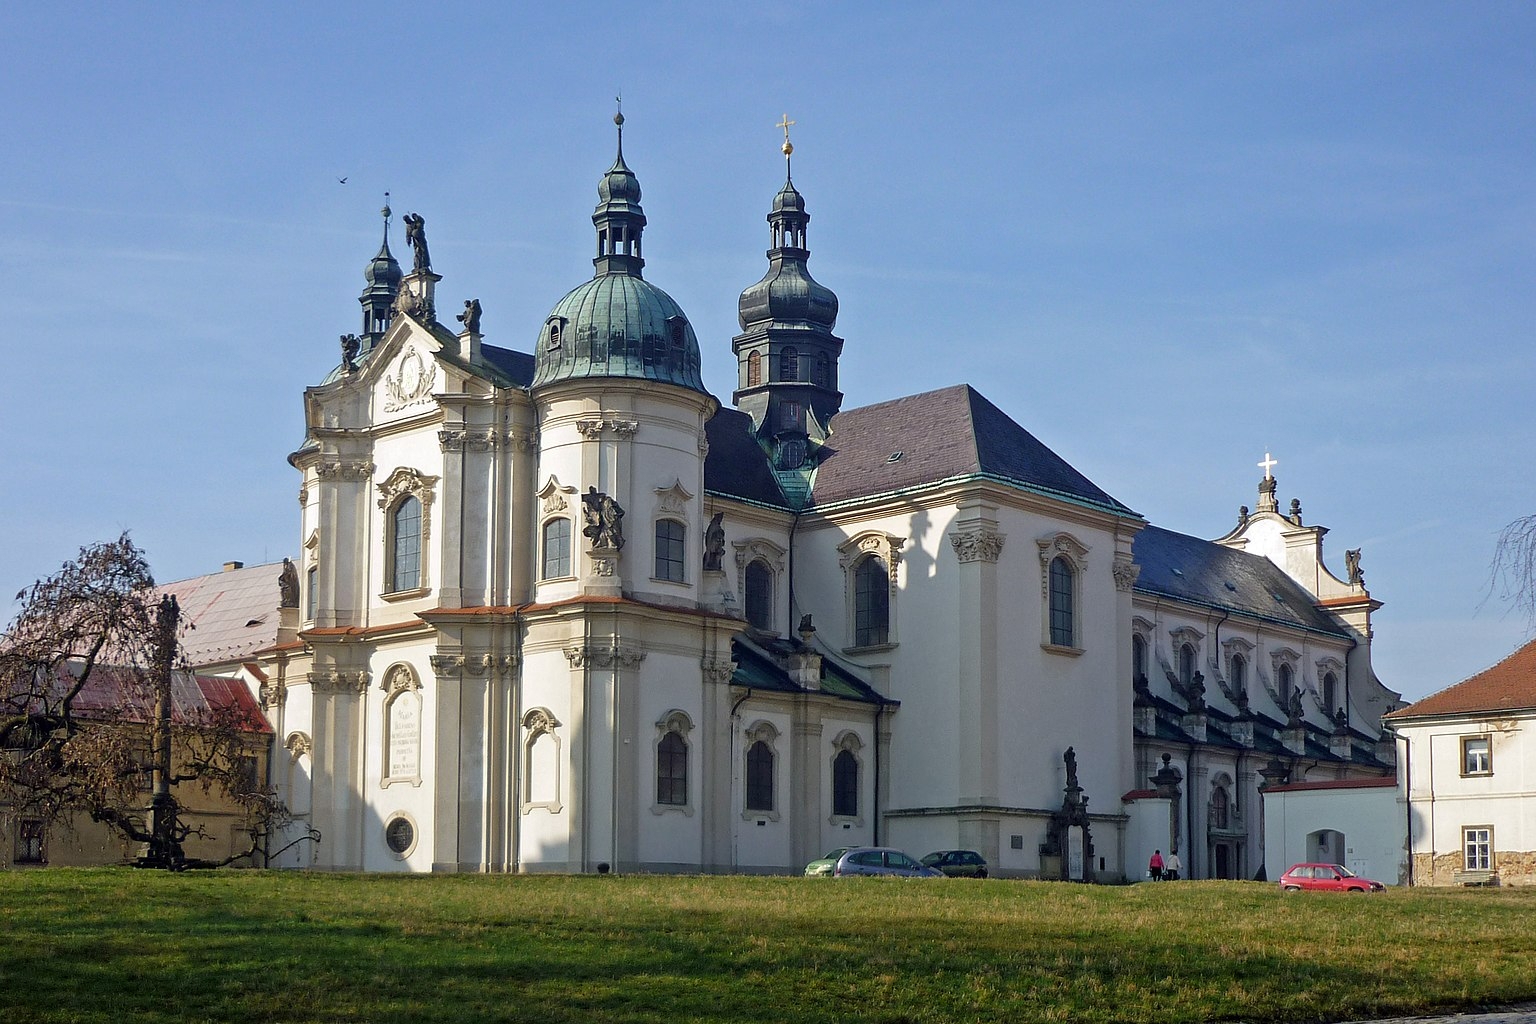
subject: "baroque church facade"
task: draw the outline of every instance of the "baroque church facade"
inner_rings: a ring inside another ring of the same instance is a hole
[[[478,302],[465,302],[457,330],[438,320],[437,284],[420,217],[404,218],[413,266],[406,272],[385,242],[367,267],[360,334],[344,337],[342,364],[304,395],[306,441],[288,459],[300,475],[301,550],[286,584],[277,641],[244,663],[274,728],[273,777],[299,821],[321,837],[283,851],[273,865],[375,871],[794,871],[832,847],[866,844],[980,850],[998,875],[1115,879],[1139,876],[1152,847],[1180,850],[1189,877],[1249,877],[1263,865],[1258,789],[1267,782],[1391,773],[1379,719],[1397,700],[1370,668],[1372,600],[1352,551],[1345,579],[1324,567],[1321,529],[1278,507],[1268,466],[1255,508],[1215,542],[1162,530],[1095,485],[968,385],[842,410],[836,295],[810,276],[806,203],[789,176],[771,202],[766,275],[740,293],[736,388],[727,407],[702,386],[699,343],[685,311],[643,275],[641,186],[620,151],[597,187],[595,274],[526,325],[531,353],[492,345],[480,332]]]

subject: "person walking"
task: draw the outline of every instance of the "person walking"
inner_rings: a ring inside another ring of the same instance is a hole
[[[1159,850],[1155,850],[1149,861],[1149,876],[1151,880],[1157,881],[1162,879],[1165,865],[1164,860]]]
[[[1163,876],[1165,880],[1175,881],[1179,879],[1181,868],[1181,861],[1176,851],[1171,851],[1164,861],[1164,865]]]

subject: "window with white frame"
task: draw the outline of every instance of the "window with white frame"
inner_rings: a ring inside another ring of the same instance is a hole
[[[686,580],[685,569],[686,530],[684,524],[674,519],[658,519],[655,526],[655,554],[654,579],[680,583]]]
[[[772,724],[762,720],[745,732],[744,812],[746,817],[767,817],[777,820],[776,803],[776,778],[777,756],[774,744],[779,734]]]
[[[657,722],[658,736],[655,747],[656,757],[656,795],[653,813],[664,813],[669,811],[690,813],[689,774],[690,743],[688,737],[692,727],[692,719],[682,710],[673,710]]]
[[[859,769],[857,757],[850,750],[842,750],[834,757],[832,769],[833,793],[833,803],[832,812],[834,816],[851,817],[858,815],[858,797]]]
[[[1080,654],[1080,642],[1085,633],[1085,625],[1081,620],[1080,590],[1086,573],[1088,548],[1071,535],[1062,532],[1036,540],[1041,566],[1041,595],[1044,606],[1042,613],[1042,645],[1052,653]]]
[[[1493,863],[1492,828],[1488,826],[1470,826],[1463,829],[1464,869],[1468,871],[1493,871]]]
[[[571,520],[564,517],[547,520],[542,529],[542,547],[541,578],[546,580],[568,577],[572,574],[572,552],[571,548],[572,528]]]
[[[1069,560],[1062,554],[1051,560],[1049,571],[1049,587],[1050,643],[1057,646],[1070,647],[1076,646],[1074,626],[1076,574]]]
[[[1198,661],[1196,649],[1192,643],[1185,642],[1178,647],[1178,678],[1181,685],[1187,687],[1192,684]]]
[[[305,586],[306,596],[306,620],[313,621],[316,617],[318,605],[318,577],[319,571],[318,566],[312,565],[307,569]]]
[[[870,555],[859,562],[854,572],[855,606],[854,645],[860,647],[874,646],[889,643],[889,571],[879,555]]]
[[[420,502],[414,495],[406,495],[399,500],[392,510],[390,518],[391,570],[389,590],[392,594],[419,589],[421,579],[421,541],[422,507]]]
[[[1231,657],[1229,672],[1229,683],[1234,697],[1246,696],[1247,690],[1247,662],[1245,656],[1239,653],[1234,653]]]
[[[773,571],[764,559],[754,559],[744,568],[744,612],[749,624],[761,630],[771,630],[773,626]]]
[[[522,723],[524,731],[523,752],[523,814],[535,809],[544,809],[555,814],[561,813],[561,745],[558,730],[561,724],[546,707],[532,708],[523,716]]]
[[[1147,644],[1145,638],[1138,634],[1132,634],[1132,679],[1133,685],[1139,685],[1140,680],[1147,678]]]
[[[839,566],[845,574],[848,622],[851,627],[852,650],[895,645],[898,641],[898,568],[906,538],[877,531],[864,531],[839,544]]]
[[[1491,736],[1481,736],[1469,736],[1461,738],[1462,766],[1462,775],[1492,775],[1491,750]]]
[[[1322,699],[1325,712],[1331,716],[1339,709],[1337,686],[1337,677],[1333,671],[1324,671],[1321,681]]]

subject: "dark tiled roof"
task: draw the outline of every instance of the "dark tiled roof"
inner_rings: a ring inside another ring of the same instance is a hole
[[[1461,714],[1536,709],[1536,640],[1533,640],[1490,668],[1386,716],[1390,719],[1405,719],[1423,716]]]
[[[482,358],[515,384],[522,387],[528,387],[533,377],[535,361],[533,355],[508,349],[482,344],[481,349]]]
[[[827,456],[817,470],[812,499],[821,505],[913,487],[967,475],[982,474],[1129,515],[1136,514],[1103,491],[970,386],[959,385],[839,413],[832,420]]]
[[[792,654],[797,646],[793,641],[779,639],[754,642],[739,636],[733,639],[733,659],[737,663],[731,684],[763,691],[801,693],[806,691],[791,679],[774,657]],[[884,697],[846,668],[824,654],[821,660],[820,693],[830,696],[865,703],[894,705],[899,702]]]
[[[1134,589],[1343,637],[1349,635],[1339,623],[1317,607],[1311,595],[1267,558],[1154,526],[1146,526],[1134,539],[1133,557],[1141,571]]]
[[[709,448],[705,463],[705,487],[709,492],[779,508],[787,508],[788,504],[769,464],[767,456],[754,436],[751,416],[736,410],[721,408],[706,425]]]

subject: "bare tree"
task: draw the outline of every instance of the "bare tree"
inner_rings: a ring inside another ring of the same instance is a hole
[[[1490,573],[1489,594],[1509,602],[1532,626],[1536,626],[1536,513],[1516,519],[1501,530],[1496,545]]]
[[[238,702],[172,699],[173,680],[196,691],[196,680],[179,671],[179,612],[174,597],[157,598],[146,559],[125,534],[116,541],[88,546],[58,571],[19,593],[22,608],[0,639],[0,805],[8,806],[12,820],[41,820],[49,830],[68,830],[80,814],[143,846],[139,865],[172,869],[222,865],[252,855],[290,820],[286,808],[257,774],[254,754],[264,739],[258,712]],[[186,855],[190,838],[206,835],[181,797],[193,787],[235,809],[250,846],[218,861],[198,861]]]

